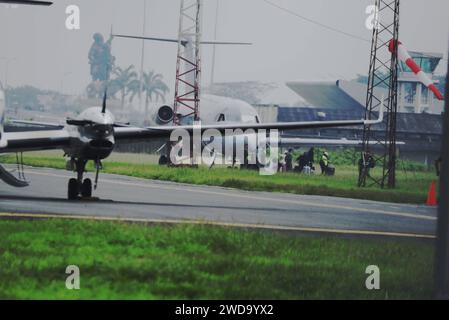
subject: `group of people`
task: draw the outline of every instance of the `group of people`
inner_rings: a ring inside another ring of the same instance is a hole
[[[294,166],[294,160],[293,149],[290,149],[284,153],[284,154],[281,158],[279,165],[279,171],[284,172],[296,172],[308,174],[314,173],[316,169],[314,165],[315,157],[315,150],[313,147],[307,152],[305,152],[296,159],[297,166]],[[329,153],[325,150],[321,155],[319,162],[321,174],[331,176],[335,174],[335,168],[331,164]]]

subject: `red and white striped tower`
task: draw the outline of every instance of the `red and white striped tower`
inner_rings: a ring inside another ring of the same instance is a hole
[[[191,119],[195,121],[200,121],[200,110],[201,54],[201,42],[202,0],[181,0],[177,61],[175,90],[174,111],[174,117],[173,122],[175,126]]]
[[[406,47],[399,41],[397,41],[397,50],[398,58],[410,68],[420,81],[423,84],[432,92],[433,92],[436,98],[441,101],[445,99],[442,94],[438,89],[430,78],[426,74],[417,64],[411,56],[408,51]],[[395,52],[396,44],[394,39],[392,39],[389,44],[389,50],[392,54]]]

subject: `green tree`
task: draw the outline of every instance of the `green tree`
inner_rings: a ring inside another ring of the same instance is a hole
[[[36,110],[41,108],[43,106],[40,106],[38,96],[46,93],[46,92],[32,86],[25,85],[27,86],[22,86],[14,88],[8,88],[5,90],[6,92],[8,103],[9,105],[13,105],[29,110]]]
[[[147,73],[143,74],[142,92],[145,96],[145,119],[149,118],[148,117],[148,109],[150,101],[157,101],[161,100],[165,103],[165,96],[169,91],[168,87],[163,80],[163,76],[162,75],[151,70]],[[135,97],[135,96],[139,94],[140,86],[140,80],[135,80],[131,81],[129,85],[129,89],[131,93],[130,99],[131,103]]]
[[[118,92],[120,92],[120,97],[122,110],[124,109],[126,96],[130,93],[130,86],[137,78],[137,74],[134,70],[134,66],[132,65],[127,68],[123,69],[120,67],[116,67],[113,72],[115,78],[111,80],[108,86],[110,86],[109,90],[111,95],[115,95]]]

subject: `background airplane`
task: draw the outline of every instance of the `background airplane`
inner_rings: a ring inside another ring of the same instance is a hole
[[[237,123],[246,124],[251,123],[256,124],[261,122],[261,118],[255,108],[249,104],[240,100],[208,94],[201,94],[201,122],[204,124]],[[279,147],[318,146],[361,146],[362,140],[332,139],[322,139],[292,138],[284,137],[279,140]],[[152,120],[158,125],[165,125],[171,123],[174,117],[173,106],[165,105],[157,109]],[[178,44],[179,39],[163,37],[148,37],[131,35],[115,34],[111,34],[111,36],[119,38],[160,42],[166,42]],[[251,43],[245,42],[218,41],[214,40],[212,41],[201,41],[201,45],[251,45]],[[193,39],[182,39],[181,43],[185,48],[188,55],[192,61],[194,55],[194,51],[192,43]],[[187,121],[192,120],[181,114],[179,118],[183,121]],[[165,163],[167,160],[165,155],[162,155],[160,163]],[[189,70],[189,66],[187,62],[184,70]],[[224,140],[222,150],[226,147]],[[255,150],[249,150],[250,153]],[[193,79],[189,82],[193,83]],[[240,142],[233,142],[238,144]]]

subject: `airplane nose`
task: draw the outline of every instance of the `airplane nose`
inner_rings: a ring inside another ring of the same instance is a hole
[[[97,140],[92,140],[90,143],[90,147],[97,149],[112,149],[114,145],[112,141],[101,139],[95,139]]]

